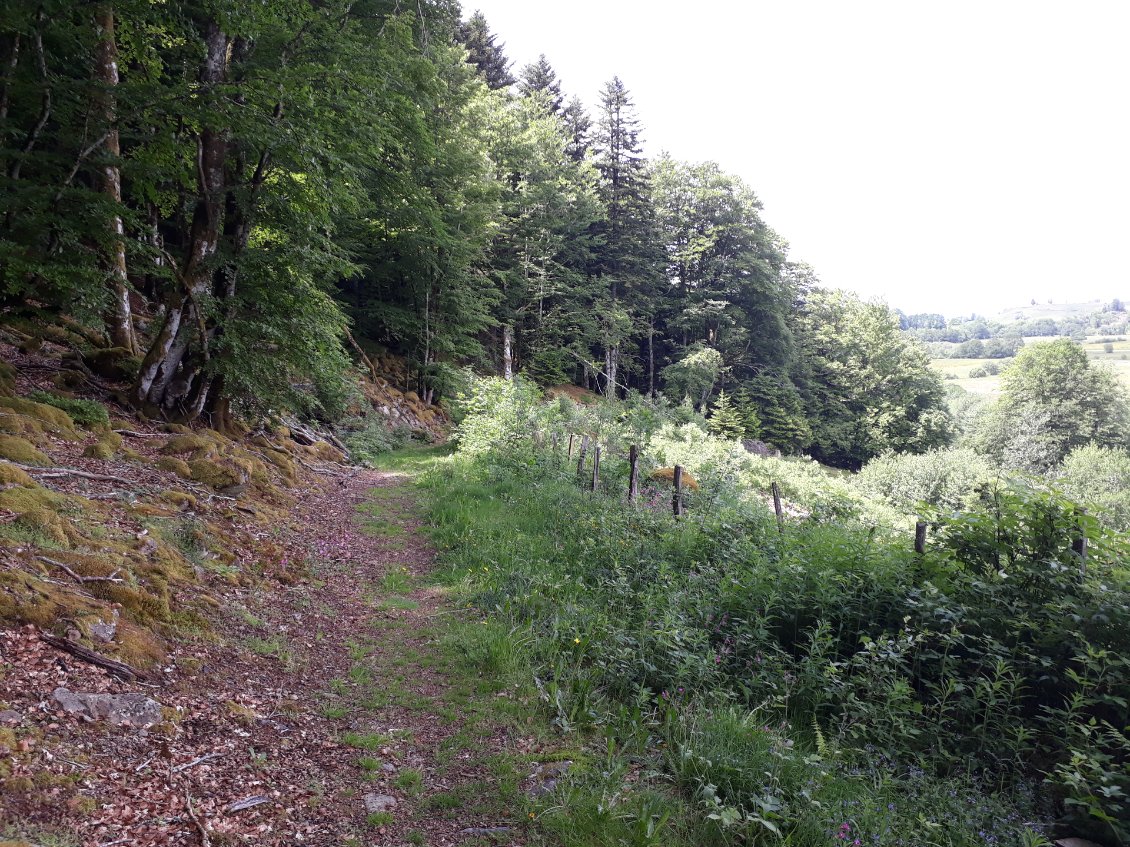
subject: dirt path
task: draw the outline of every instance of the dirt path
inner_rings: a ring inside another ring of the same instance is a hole
[[[407,475],[363,470],[331,480],[299,499],[297,532],[287,532],[286,548],[306,551],[306,575],[288,585],[266,580],[253,588],[227,589],[218,623],[177,645],[152,685],[117,681],[95,667],[67,660],[38,640],[32,627],[0,633],[0,698],[13,727],[0,741],[0,752],[15,754],[5,764],[4,799],[0,801],[0,839],[21,837],[40,845],[327,845],[525,844],[526,803],[522,784],[535,739],[526,737],[525,718],[536,706],[473,658],[474,626],[434,582],[435,557],[422,530],[419,497]],[[61,685],[75,691],[145,694],[161,703],[166,720],[144,732],[85,722],[61,712],[51,693]]]

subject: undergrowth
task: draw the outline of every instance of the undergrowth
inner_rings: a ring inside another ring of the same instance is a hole
[[[688,519],[674,520],[664,497],[629,506],[616,489],[585,491],[560,439],[542,435],[540,449],[513,432],[500,403],[469,429],[478,446],[436,466],[425,479],[435,537],[457,594],[492,621],[491,637],[475,648],[532,674],[544,709],[559,732],[585,738],[594,760],[569,774],[541,807],[540,824],[567,844],[1041,845],[1062,831],[1118,845],[1129,839],[1130,751],[1125,733],[1130,672],[1130,607],[1125,584],[1115,567],[1125,548],[1066,500],[1036,488],[1008,485],[987,488],[973,509],[931,514],[934,541],[924,557],[868,525],[816,509],[778,530],[765,506],[753,498],[719,496],[711,475]],[[1082,534],[1092,543],[1085,574],[1071,545]]]

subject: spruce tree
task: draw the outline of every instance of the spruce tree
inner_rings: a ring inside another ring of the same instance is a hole
[[[578,161],[584,159],[590,148],[590,132],[592,125],[592,121],[579,97],[573,96],[562,112],[562,118],[565,124],[568,138],[567,152],[573,159]]]
[[[647,172],[647,162],[642,153],[640,123],[628,90],[617,76],[603,87],[594,143],[595,155],[594,162],[600,176],[600,194],[605,210],[605,220],[595,229],[600,245],[596,252],[595,273],[603,282],[603,296],[597,305],[600,321],[600,342],[604,361],[605,393],[615,394],[620,384],[621,361],[625,345],[634,334],[646,332],[647,316],[654,308],[651,298],[661,279],[661,262],[657,247],[658,240]]]
[[[710,432],[719,437],[730,440],[739,439],[745,435],[745,427],[733,403],[724,390],[720,390],[711,408],[708,426]]]
[[[536,93],[543,95],[546,99],[551,113],[555,115],[561,115],[563,111],[563,99],[560,83],[555,72],[545,56],[541,54],[536,62],[529,64],[522,69],[519,76],[518,85],[519,92],[524,96],[530,96]]]
[[[480,75],[491,89],[504,89],[514,84],[516,80],[510,72],[511,63],[506,58],[504,52],[505,44],[496,43],[497,35],[491,32],[485,16],[480,11],[476,11],[469,20],[460,25],[457,34],[457,39],[468,51],[467,61],[478,69]]]

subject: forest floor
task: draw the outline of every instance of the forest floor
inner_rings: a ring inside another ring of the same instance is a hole
[[[422,529],[421,503],[412,483],[413,469],[432,459],[435,449],[410,452],[382,471],[352,470],[299,494],[297,542],[310,550],[307,573],[293,583],[228,594],[213,628],[175,642],[156,684],[126,683],[53,650],[37,638],[34,626],[0,632],[0,694],[15,748],[11,774],[27,776],[22,793],[0,798],[0,837],[39,845],[294,845],[387,845],[523,844],[531,837],[527,796],[552,779],[553,757],[529,690],[475,663],[477,619],[456,605],[435,577],[435,556]],[[170,721],[145,732],[64,716],[50,697],[59,686],[76,691],[139,692],[159,701]]]

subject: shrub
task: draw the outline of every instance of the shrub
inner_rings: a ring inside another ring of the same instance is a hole
[[[1067,455],[1058,471],[1058,483],[1066,494],[1076,500],[1089,506],[1113,527],[1125,531],[1130,531],[1130,451],[1092,444],[1077,448]]]
[[[52,406],[65,412],[78,425],[89,428],[94,427],[109,427],[110,423],[109,415],[105,406],[95,400],[63,397],[46,391],[35,391],[28,395],[31,400]]]
[[[977,486],[994,478],[997,474],[991,464],[981,455],[966,447],[947,450],[937,450],[918,455],[889,453],[871,460],[862,469],[856,478],[859,489],[869,496],[880,498],[902,511],[915,511],[919,503],[956,509],[968,504],[975,495]]]
[[[412,441],[412,430],[405,426],[390,428],[384,420],[375,416],[364,419],[353,419],[345,423],[339,433],[341,439],[348,449],[353,460],[365,466],[374,466],[381,455],[403,448]]]

